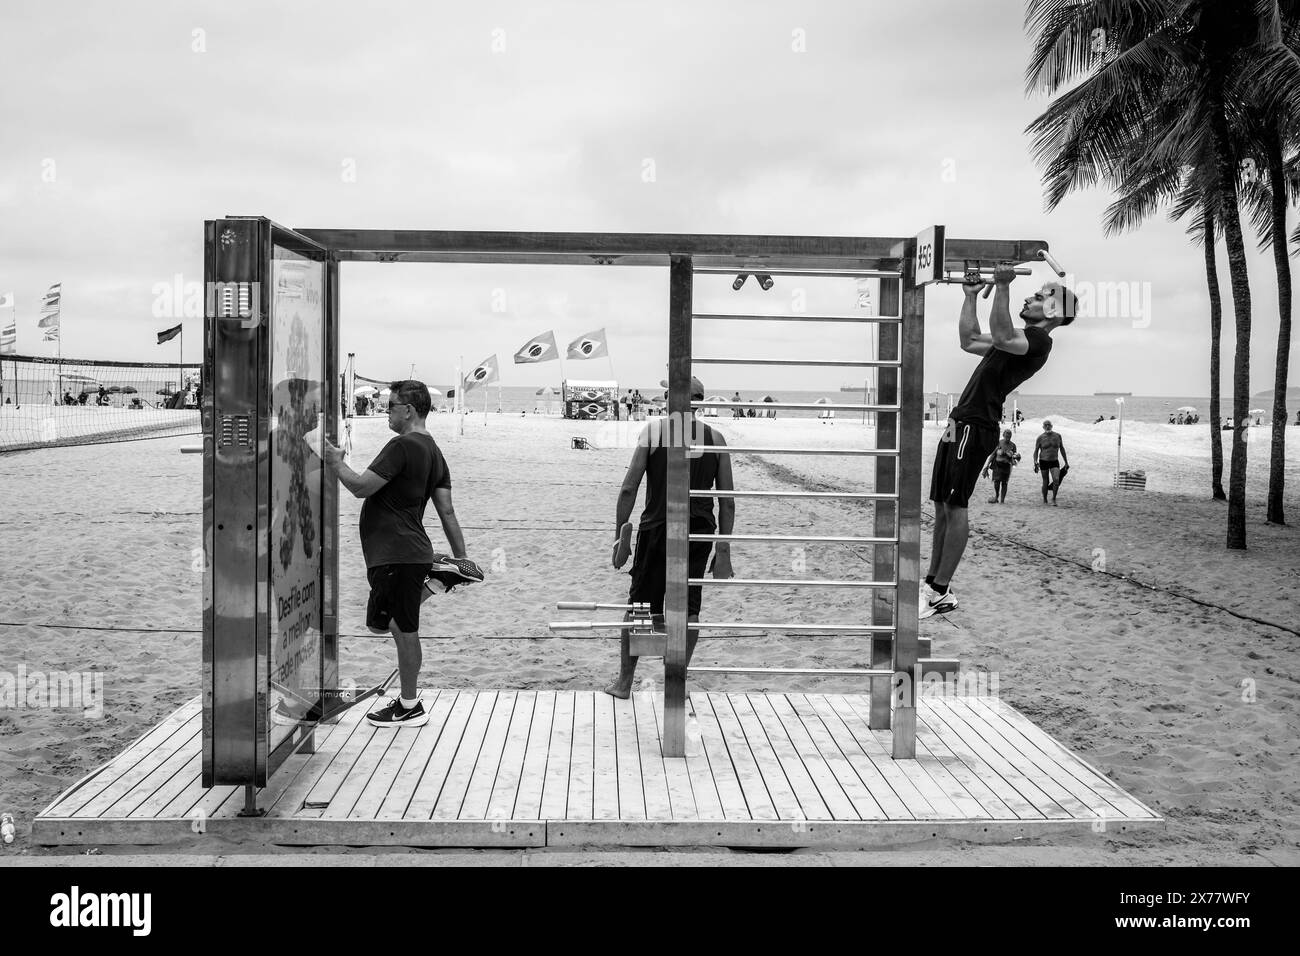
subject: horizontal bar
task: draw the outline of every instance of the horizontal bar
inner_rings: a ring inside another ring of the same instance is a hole
[[[556,606],[558,610],[604,610],[649,611],[649,603],[620,604],[610,603],[580,602],[557,602]]]
[[[705,490],[691,489],[688,497],[697,498],[765,497],[776,498],[803,497],[837,499],[865,499],[898,500],[899,495],[887,493],[786,491],[728,491],[724,493],[715,489]]]
[[[616,622],[549,622],[548,627],[552,631],[569,630],[607,630],[611,629],[637,631],[644,633],[655,633],[646,629],[650,622],[624,621]]]
[[[902,368],[902,360],[842,361],[787,360],[766,360],[743,358],[731,358],[693,357],[691,361],[696,364],[778,366],[877,368]]]
[[[704,578],[688,578],[688,585],[729,586],[742,586],[829,587],[896,588],[897,582],[872,582],[823,579],[800,580],[796,579],[746,579],[734,578],[726,579]]]
[[[894,538],[837,536],[783,535],[737,535],[707,534],[688,534],[689,541],[753,542],[768,541],[776,542],[783,541],[797,541],[827,543],[851,543],[896,545],[898,541]]]
[[[201,453],[205,450],[202,445],[193,446],[192,444],[188,446],[182,446],[180,450],[182,454],[196,454]]]
[[[694,313],[692,318],[698,320],[772,321],[834,323],[897,323],[902,321],[900,316],[865,316],[861,317],[812,315],[775,315],[753,314]]]
[[[730,402],[720,402],[704,400],[693,400],[690,405],[694,408],[748,408],[822,410],[900,412],[901,408],[896,405],[864,404],[794,403],[752,401]]]
[[[895,279],[901,278],[901,272],[875,269],[855,269],[847,268],[807,269],[769,268],[759,265],[739,265],[734,267],[712,266],[693,267],[692,272],[697,275],[707,275],[712,274],[734,276],[742,274],[752,275],[783,276],[878,278]]]
[[[693,675],[703,673],[726,674],[790,675],[830,677],[834,676],[853,677],[893,677],[894,671],[886,669],[847,669],[768,668],[756,667],[701,667],[691,666],[688,672]]]
[[[899,449],[858,449],[818,448],[754,448],[735,446],[709,445],[687,445],[687,452],[701,454],[705,453],[734,455],[735,454],[794,454],[817,455],[847,455],[885,457],[898,457]]]
[[[708,623],[701,622],[689,624],[690,629],[709,630],[721,630],[730,629],[760,631],[811,631],[845,633],[863,633],[894,632],[895,628],[890,625],[860,625],[814,624],[752,623]]]

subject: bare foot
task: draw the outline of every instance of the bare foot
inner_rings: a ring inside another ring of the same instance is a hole
[[[615,681],[605,688],[603,692],[617,699],[627,700],[630,696],[631,688],[631,680],[624,681],[620,679]]]

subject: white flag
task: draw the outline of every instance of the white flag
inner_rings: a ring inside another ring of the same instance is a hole
[[[608,352],[605,329],[601,328],[581,336],[569,343],[567,350],[567,358],[575,360],[584,360],[607,356]]]
[[[14,292],[7,292],[0,296],[0,308],[8,308],[12,309],[14,306]]]

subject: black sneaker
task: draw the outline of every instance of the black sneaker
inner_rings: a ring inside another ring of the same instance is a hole
[[[465,584],[482,582],[484,578],[483,572],[475,563],[466,559],[455,558],[444,554],[435,554],[432,568],[426,578],[424,587],[434,594],[451,592],[455,588]]]
[[[367,714],[365,719],[374,726],[395,728],[402,727],[419,727],[427,723],[429,715],[423,707],[422,700],[418,701],[414,707],[408,709],[403,707],[399,698],[393,698],[387,706]]]

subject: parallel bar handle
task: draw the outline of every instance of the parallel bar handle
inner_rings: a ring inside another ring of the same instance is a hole
[[[692,674],[704,673],[723,674],[749,674],[774,675],[868,677],[893,677],[893,671],[877,669],[822,669],[743,667],[701,667],[691,666],[688,671]]]
[[[703,578],[688,578],[688,585],[731,586],[817,587],[855,587],[885,589],[897,588],[897,581],[885,582],[837,580],[831,579],[812,579],[808,580],[786,579],[745,579],[735,578],[725,579]]]
[[[789,360],[766,360],[746,358],[710,357],[693,357],[692,362],[696,364],[731,365],[826,367],[877,368],[902,368],[902,363],[898,360],[849,361]]]
[[[711,498],[751,497],[774,498],[801,497],[812,498],[898,500],[899,495],[890,493],[840,492],[776,491],[743,491],[731,490],[723,492],[716,489],[704,490],[692,489],[688,495],[693,498]]]
[[[842,269],[795,270],[778,268],[773,269],[760,265],[738,264],[730,267],[714,266],[703,266],[693,267],[692,272],[697,275],[722,275],[735,276],[740,274],[777,276],[840,277],[898,279],[903,275],[900,271],[846,267]]]
[[[623,604],[587,602],[557,602],[556,606],[558,610],[604,610],[649,611],[649,603]]]
[[[722,402],[702,400],[693,400],[690,406],[694,408],[747,408],[821,410],[899,412],[903,409],[897,405],[866,404],[858,403],[810,403],[766,402],[758,401]]]
[[[845,536],[787,535],[747,535],[695,534],[688,534],[689,541],[758,542],[773,542],[796,541],[827,543],[848,543],[898,545],[898,538]]]
[[[773,631],[823,631],[841,633],[894,633],[895,629],[892,625],[862,625],[814,624],[751,623],[738,622],[730,623],[708,623],[700,622],[690,624],[690,629],[709,630],[723,630],[727,629]]]
[[[780,448],[756,448],[733,446],[705,445],[688,445],[686,451],[694,453],[733,454],[795,454],[818,455],[847,455],[885,457],[897,457],[900,453],[898,449]]]

